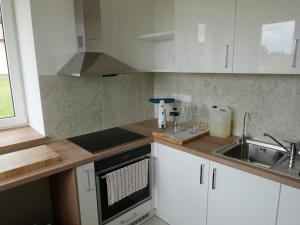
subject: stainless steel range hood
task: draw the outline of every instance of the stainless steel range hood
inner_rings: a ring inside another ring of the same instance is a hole
[[[73,56],[59,71],[58,74],[63,75],[79,76],[96,75],[113,75],[137,72],[137,70],[114,58],[103,52],[99,52],[99,48],[95,47],[100,44],[101,30],[100,5],[100,0],[74,0],[76,30],[78,49],[78,53]],[[87,43],[93,43],[89,46],[87,46]]]
[[[127,73],[136,72],[133,68],[115,59],[104,53],[88,52],[84,52],[78,53],[59,71],[59,74],[64,75],[80,76],[93,75],[114,75]]]

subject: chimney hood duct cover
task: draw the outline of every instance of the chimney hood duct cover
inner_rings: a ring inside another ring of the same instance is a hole
[[[113,75],[129,73],[134,72],[138,72],[137,70],[104,53],[93,47],[86,48],[87,42],[92,40],[93,42],[98,41],[100,42],[100,37],[101,33],[93,34],[93,37],[87,37],[91,35],[86,35],[87,26],[89,26],[89,30],[100,31],[99,28],[101,26],[100,5],[100,0],[92,0],[88,1],[82,0],[74,0],[75,17],[77,42],[78,47],[78,51],[58,72],[58,74],[63,75],[81,76],[92,75]],[[93,9],[92,15],[94,16],[93,20],[100,23],[95,23],[85,16],[91,14],[88,10]],[[86,51],[87,48],[90,51]]]
[[[69,60],[66,64],[58,73],[62,75],[82,76],[93,75],[111,75],[129,73],[133,72],[137,72],[135,69],[119,61],[104,53],[90,52],[79,52]]]

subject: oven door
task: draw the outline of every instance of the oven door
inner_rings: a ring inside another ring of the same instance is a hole
[[[147,201],[151,199],[151,173],[150,175],[151,167],[151,156],[144,156],[133,160],[127,163],[122,164],[106,170],[102,172],[101,171],[96,173],[97,192],[99,217],[100,221],[100,225],[105,224],[109,222],[128,211]],[[106,174],[125,167],[143,160],[147,158],[149,159],[148,174],[148,183],[147,187],[141,190],[134,193],[110,206],[109,207],[108,200],[107,185],[106,178]]]

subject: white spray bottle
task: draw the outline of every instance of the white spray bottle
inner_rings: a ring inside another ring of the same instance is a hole
[[[165,105],[168,104],[175,102],[175,99],[173,98],[153,98],[149,100],[151,101],[150,102],[154,104],[159,104],[158,121],[158,127],[161,129],[165,129],[167,127],[166,120],[166,112]]]
[[[158,127],[161,129],[167,128],[166,127],[166,117],[165,102],[164,100],[160,100],[159,107],[158,123]]]

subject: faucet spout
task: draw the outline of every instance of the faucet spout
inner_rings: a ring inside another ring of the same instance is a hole
[[[246,136],[245,132],[246,128],[246,121],[247,117],[250,122],[251,118],[250,115],[247,111],[244,115],[243,122],[243,128],[242,135],[240,140],[241,144],[241,158],[246,159],[246,153],[245,148],[246,140]]]
[[[243,125],[242,137],[241,141],[243,146],[244,146],[246,137],[245,133],[246,125],[246,119],[249,118],[247,119],[251,120],[250,114],[247,112],[244,114]]]
[[[262,135],[263,136],[269,137],[271,139],[286,151],[289,153],[291,152],[291,151],[276,139],[274,137],[267,133],[263,132]]]
[[[298,153],[298,144],[294,142],[287,142],[290,144],[290,148],[285,147],[284,145],[279,142],[279,141],[269,134],[264,132],[263,131],[262,135],[270,138],[271,139],[286,151],[289,153],[289,158],[290,156],[289,163],[289,168],[293,168],[295,164],[296,157]]]

